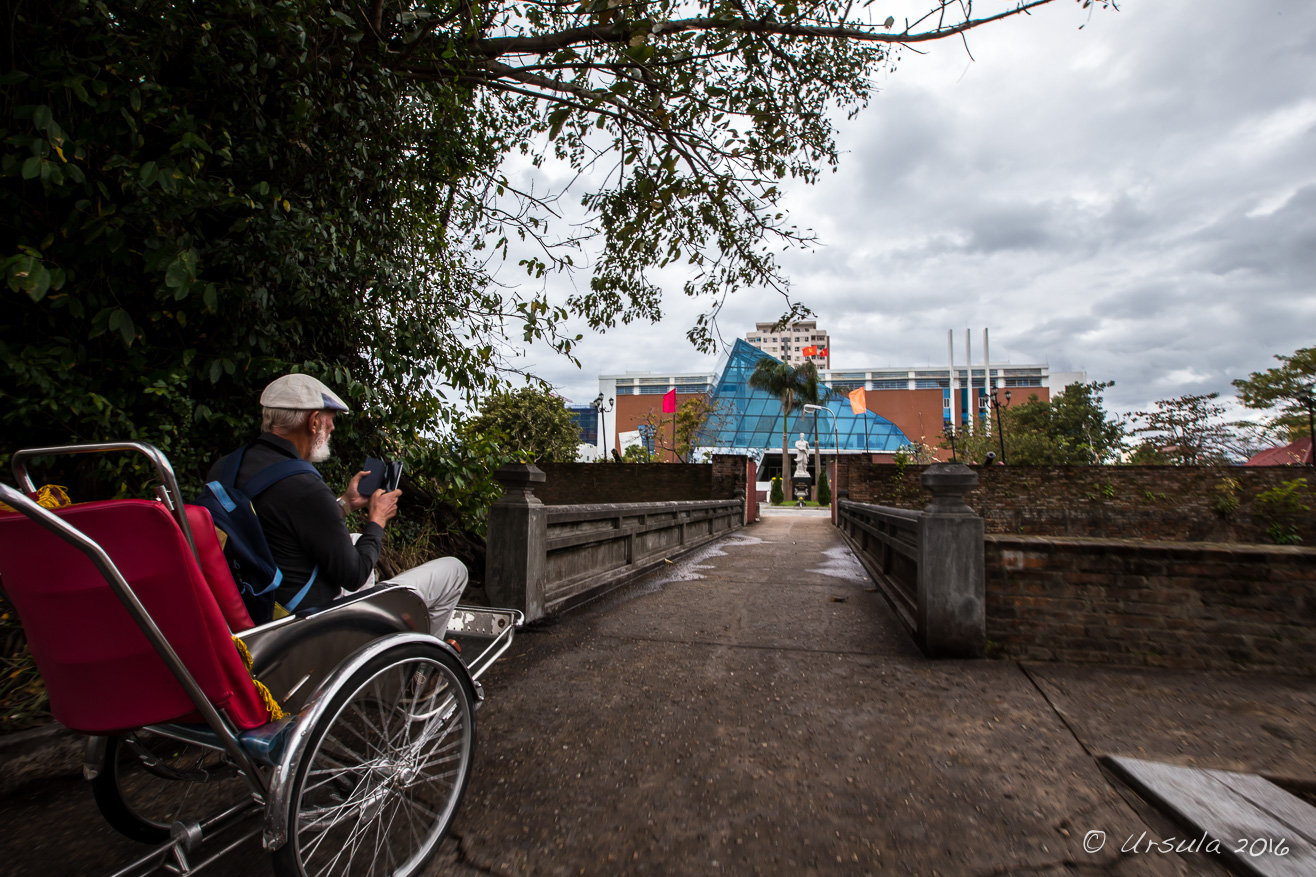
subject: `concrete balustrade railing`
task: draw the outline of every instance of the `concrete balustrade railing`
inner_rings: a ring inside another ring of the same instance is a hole
[[[920,481],[932,495],[932,502],[920,512],[851,501],[840,490],[837,505],[837,526],[879,588],[929,657],[981,657],[986,651],[985,621],[984,522],[964,501],[964,494],[977,483],[978,475],[961,464],[939,464],[928,467]]]
[[[560,612],[640,576],[689,551],[744,525],[747,515],[744,495],[722,500],[545,505],[534,495],[535,487],[545,481],[544,473],[532,464],[515,464],[502,467],[494,474],[506,492],[490,509],[487,534],[486,589],[491,604],[523,610],[530,621]]]

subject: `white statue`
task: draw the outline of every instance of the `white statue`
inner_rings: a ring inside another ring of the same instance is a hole
[[[807,478],[811,477],[808,472],[808,457],[810,449],[804,433],[800,433],[800,439],[794,444],[795,452],[795,468],[793,474],[793,478]]]

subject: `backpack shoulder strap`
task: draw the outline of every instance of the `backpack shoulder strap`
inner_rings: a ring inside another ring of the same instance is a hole
[[[242,460],[249,445],[243,445],[222,459],[219,483],[229,488],[235,488]]]
[[[254,499],[274,484],[290,476],[300,474],[312,474],[322,479],[321,475],[313,465],[306,461],[298,459],[292,459],[273,464],[263,469],[243,483],[240,489],[249,498]]]

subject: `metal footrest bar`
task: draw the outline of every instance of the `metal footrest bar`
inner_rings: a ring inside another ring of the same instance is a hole
[[[196,873],[239,845],[259,833],[260,824],[194,866],[188,861],[188,854],[197,851],[206,839],[229,829],[261,811],[254,800],[248,800],[202,823],[177,821],[171,829],[171,840],[154,848],[142,856],[106,877],[144,877],[162,868],[175,874],[188,875]]]

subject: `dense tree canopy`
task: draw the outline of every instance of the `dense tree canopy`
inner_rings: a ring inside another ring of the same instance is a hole
[[[560,397],[537,387],[525,387],[516,391],[495,393],[484,401],[480,414],[465,426],[464,431],[476,435],[493,437],[508,458],[521,462],[575,462],[580,441],[580,430]]]
[[[452,391],[475,401],[498,386],[504,339],[544,343],[569,356],[578,337],[562,334],[571,317],[598,328],[661,313],[656,269],[686,264],[686,293],[710,295],[707,314],[690,336],[705,349],[720,297],[740,287],[783,287],[772,251],[805,238],[778,207],[785,180],[810,181],[836,160],[831,114],[865,106],[873,73],[894,62],[900,46],[951,38],[1054,1],[1015,2],[976,18],[971,4],[932,1],[928,16],[899,23],[873,6],[828,0],[747,5],[740,0],[409,2],[94,0],[7,1],[4,14],[12,36],[0,48],[0,261],[7,286],[0,350],[5,398],[0,454],[22,444],[138,437],[163,446],[193,479],[216,455],[252,433],[256,395],[271,377],[303,369],[328,381],[363,414],[340,427],[339,446],[350,456],[381,444],[411,448],[443,425]],[[579,174],[570,218],[558,192],[517,191],[508,164],[558,162]],[[553,270],[582,270],[589,276],[565,307],[550,302],[543,289],[493,277],[501,260],[518,257],[532,281]],[[589,265],[574,253],[590,237],[602,255]]]
[[[1292,355],[1275,355],[1281,365],[1232,382],[1243,404],[1250,408],[1272,412],[1268,426],[1283,432],[1289,442],[1311,434],[1312,409],[1316,402],[1316,347],[1297,349]]]
[[[955,435],[956,451],[968,461],[982,463],[990,451],[1000,457],[1002,444],[1005,449],[1005,462],[1015,465],[1091,465],[1114,462],[1122,448],[1124,426],[1118,418],[1110,418],[1104,407],[1103,392],[1112,384],[1108,382],[1071,383],[1052,399],[1043,402],[1037,394],[1032,394],[1021,404],[1005,405],[993,413],[986,430],[981,423],[972,435],[962,430]]]

